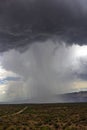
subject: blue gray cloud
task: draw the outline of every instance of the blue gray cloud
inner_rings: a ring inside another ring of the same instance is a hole
[[[7,77],[0,79],[0,84],[5,84],[6,82],[15,81],[20,81],[20,77]]]

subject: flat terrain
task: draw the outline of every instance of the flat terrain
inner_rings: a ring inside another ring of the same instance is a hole
[[[73,104],[46,104],[34,105],[30,104],[10,105],[0,105],[0,130],[87,130],[87,103],[80,103],[76,104],[72,103]]]

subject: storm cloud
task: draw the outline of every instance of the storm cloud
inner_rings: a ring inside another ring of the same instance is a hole
[[[87,1],[85,0],[1,0],[0,3],[0,96],[3,98],[0,100],[6,101],[29,98],[30,99],[34,98],[39,100],[41,97],[45,101],[47,98],[57,94],[66,93],[76,91],[82,89],[82,85],[87,86],[87,7],[86,9]],[[87,89],[85,86],[85,90]]]
[[[37,41],[44,41],[48,39],[55,39],[59,41],[63,41],[67,44],[77,43],[81,45],[87,43],[87,8],[86,10],[87,1],[85,0],[74,0],[76,1],[70,0],[23,0],[1,0],[0,3],[0,51],[2,52],[13,48],[21,50],[19,51],[23,51],[28,47],[26,46]]]

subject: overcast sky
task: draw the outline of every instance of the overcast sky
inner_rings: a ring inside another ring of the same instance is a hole
[[[11,101],[28,99],[32,99],[37,98],[35,99],[43,98],[44,102],[46,97],[50,97],[57,94],[81,91],[87,90],[87,9],[86,4],[87,6],[87,0],[1,0],[0,3],[0,101]]]

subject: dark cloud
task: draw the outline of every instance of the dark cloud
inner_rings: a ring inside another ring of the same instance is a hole
[[[84,58],[80,58],[79,62],[79,66],[80,66],[78,71],[74,73],[76,74],[73,75],[76,75],[78,79],[80,79],[84,81],[87,81],[87,58],[85,56]]]
[[[70,0],[23,0],[1,0],[0,3],[0,51],[6,51],[7,49],[25,47],[25,45],[29,44],[35,41],[43,41],[49,38],[55,39],[55,38],[61,41],[63,41],[69,44],[74,43],[82,44],[86,44],[87,40],[87,10],[85,5],[87,4],[87,1],[83,0],[84,1],[78,0],[74,0],[76,1]]]
[[[87,81],[87,73],[85,74],[79,74],[78,76],[81,80],[86,81]]]

